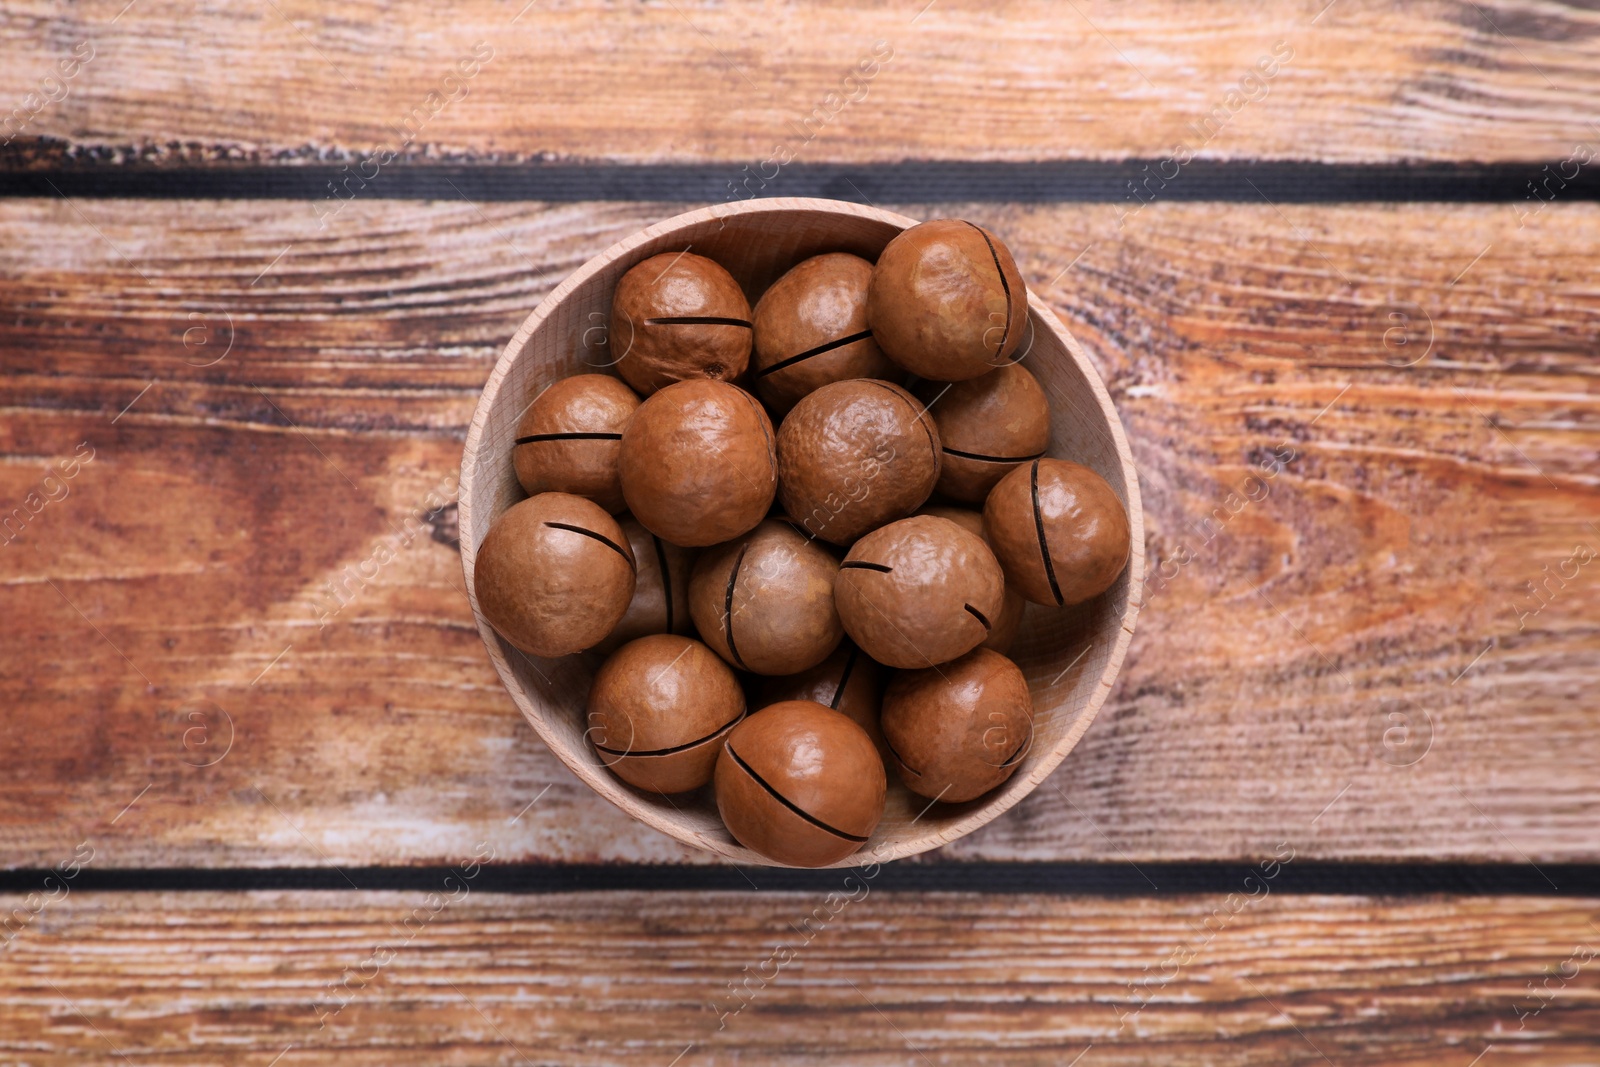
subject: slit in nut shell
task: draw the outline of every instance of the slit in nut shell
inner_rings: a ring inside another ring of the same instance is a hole
[[[610,375],[584,374],[561,379],[542,391],[532,402],[518,423],[512,457],[518,480],[529,496],[552,491],[584,496],[614,514],[624,509],[618,466],[622,432],[639,405],[639,399],[627,385]]]
[[[971,222],[942,218],[915,225],[893,238],[878,257],[868,289],[868,322],[879,345],[891,361],[925,379],[952,383],[979,377],[1012,358],[1023,337],[1027,311],[1026,287],[1009,250],[998,237]]]
[[[686,251],[653,256],[632,267],[618,282],[612,305],[608,340],[618,375],[645,397],[672,383],[696,379],[731,381],[746,371],[752,344],[751,308],[735,279],[715,261]]]
[[[985,532],[1010,582],[1028,601],[1051,606],[1071,606],[1093,598],[1108,590],[1124,570],[1130,554],[1132,537],[1125,507],[1107,482],[1093,470],[1073,462],[1044,458],[1012,471],[995,486],[984,506]]]
[[[602,507],[585,498],[563,493],[546,493],[518,502],[495,520],[477,551],[474,578],[475,593],[484,618],[513,646],[533,656],[555,657],[585,650],[602,641],[624,614],[636,588],[635,559],[620,526]]]
[[[980,506],[994,485],[1014,468],[1044,456],[1050,441],[1050,410],[1044,391],[1030,371],[1020,365],[1006,364],[981,377],[949,385],[927,382],[918,391],[928,400],[938,399],[929,409],[938,427],[943,455],[937,491],[951,499]]]
[[[795,700],[773,704],[739,722],[723,742],[714,775],[717,806],[727,828],[741,844],[777,862],[800,867],[821,867],[847,857],[869,839],[883,813],[887,781],[879,754],[867,732],[845,715],[812,701]]]
[[[754,346],[751,361],[755,390],[779,415],[787,413],[800,399],[821,386],[850,379],[894,379],[904,373],[883,355],[867,326],[866,299],[873,264],[849,253],[831,253],[808,258],[789,270],[762,295],[754,310]]]
[[[1033,741],[1033,706],[1025,678],[1013,662],[998,653],[980,648],[939,668],[898,673],[885,692],[882,715],[882,729],[907,787],[921,796],[949,803],[968,802],[990,791],[1013,775]]]
[[[838,564],[833,555],[787,522],[767,519],[746,536],[703,551],[690,580],[689,607],[697,630],[710,647],[737,668],[764,675],[786,675],[808,669],[828,657],[844,635],[833,600]]]
[[[655,634],[632,641],[614,652],[597,671],[588,696],[586,737],[603,765],[632,786],[654,792],[677,793],[697,788],[710,781],[721,742],[746,712],[743,692],[733,671],[698,640],[671,634]]]
[[[868,534],[853,545],[840,569],[835,598],[841,622],[852,639],[875,660],[892,667],[909,669],[933,666],[959,657],[987,640],[993,626],[984,624],[999,617],[1004,603],[1004,576],[984,539],[948,519],[924,515],[901,520]]]

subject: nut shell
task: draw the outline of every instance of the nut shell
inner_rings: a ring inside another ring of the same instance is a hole
[[[822,704],[846,715],[867,731],[886,762],[890,759],[879,724],[882,688],[882,668],[853,643],[845,640],[821,663],[809,669],[792,675],[760,678],[756,685],[754,706],[759,709],[782,701],[805,700]]]
[[[674,382],[695,379],[730,381],[745,373],[752,345],[751,310],[743,291],[726,270],[710,259],[687,252],[658,254],[635,265],[620,278],[612,302],[608,340],[618,374],[644,397]]]
[[[595,651],[608,653],[637,638],[660,633],[691,634],[692,626],[688,604],[689,579],[697,552],[667,542],[651,533],[631,515],[619,516],[619,523],[636,562],[636,584],[634,594],[621,620]]]
[[[677,635],[655,634],[630,642],[613,653],[595,674],[588,699],[586,735],[601,761],[631,786],[662,793],[676,793],[700,787],[711,779],[721,742],[745,712],[744,696],[734,673],[701,642]]]
[[[907,390],[886,381],[864,379],[827,384],[804,397],[782,422],[777,435],[779,498],[785,511],[813,535],[838,545],[848,545],[868,531],[910,514],[927,499],[939,477],[939,438],[933,419]]]
[[[991,625],[989,636],[979,647],[1009,655],[1022,626],[1027,600],[1007,582],[999,616],[990,620]],[[932,505],[920,509],[916,514],[947,518],[987,541],[982,513],[974,509],[944,505]]]
[[[1093,470],[1072,462],[1046,458],[1016,469],[1002,479],[991,492],[984,507],[985,533],[1011,584],[1030,601],[1053,606],[1075,605],[1101,594],[1113,584],[1124,569],[1130,554],[1130,529],[1125,507],[1106,481]]]
[[[745,536],[702,552],[690,578],[689,605],[696,629],[712,650],[736,667],[762,675],[787,675],[810,668],[825,659],[838,645],[844,635],[834,604],[834,587],[839,564],[831,554],[783,520],[766,520]]]
[[[1012,357],[1024,334],[1028,310],[1026,287],[1007,246],[987,230],[962,220],[941,218],[913,226],[892,239],[879,256],[869,287],[868,320],[879,346],[893,362],[923,378],[946,382],[962,381],[981,376]]]
[[[803,396],[831,382],[860,378],[892,379],[900,376],[900,369],[885,357],[867,327],[866,300],[873,264],[849,253],[828,253],[805,260],[788,271],[763,294],[754,309],[754,345],[751,360],[755,392],[779,414],[788,412]]]
[[[836,606],[846,632],[868,654],[885,665],[905,669],[928,667],[954,659],[983,643],[1004,603],[1004,576],[985,540],[948,519],[922,515],[892,523],[860,539],[844,558],[835,589]]]
[[[927,382],[928,400],[939,397],[929,408],[938,426],[943,455],[937,491],[953,499],[981,506],[993,486],[1011,470],[1045,454],[1050,442],[1050,409],[1045,393],[1030,371],[1017,364],[1004,364],[986,375],[947,386]]]
[[[599,504],[565,493],[546,493],[518,502],[495,520],[477,551],[473,585],[484,618],[511,644],[531,656],[556,657],[588,649],[605,638],[625,613],[636,586],[633,554],[617,522]]]
[[[623,432],[619,466],[623,495],[634,516],[653,533],[676,545],[694,547],[721,543],[750,531],[767,515],[777,487],[777,469],[771,422],[755,398],[737,387],[721,382],[701,380],[672,384],[646,399]]]
[[[843,714],[809,701],[788,701],[769,706],[739,722],[724,740],[713,777],[718,808],[727,827],[741,844],[780,863],[804,867],[819,867],[840,860],[859,849],[875,829],[883,812],[886,789],[884,766],[867,732]]]
[[[622,382],[608,375],[582,374],[555,381],[535,398],[518,423],[512,457],[518,480],[529,496],[552,491],[585,496],[613,514],[624,509],[618,467],[622,431],[639,405],[639,398]]]
[[[1031,746],[1033,705],[1022,671],[1005,656],[987,649],[978,649],[938,668],[898,673],[884,693],[882,728],[906,786],[923,797],[955,803],[976,799],[1010,777]]]

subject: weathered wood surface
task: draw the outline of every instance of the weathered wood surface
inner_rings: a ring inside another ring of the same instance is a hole
[[[734,166],[776,158],[811,161],[1162,158],[1181,144],[1205,157],[1356,162],[1404,159],[1558,161],[1580,142],[1594,143],[1600,85],[1600,11],[1533,0],[1380,2],[1369,0],[1272,0],[1268,4],[1019,0],[1007,4],[912,0],[868,8],[830,3],[748,6],[681,0],[658,5],[467,0],[436,11],[371,2],[328,7],[305,0],[246,5],[110,0],[65,7],[43,0],[19,0],[0,25],[0,112],[23,108],[10,160],[293,163],[390,150],[422,161],[575,158],[632,161],[728,161]],[[1276,47],[1283,61],[1265,82],[1245,80]],[[75,54],[93,56],[65,82],[44,82]]]
[[[792,894],[487,896],[458,881],[430,902],[422,893],[75,894],[51,906],[12,943],[0,971],[0,1058],[34,1067],[101,1062],[172,1065],[337,1063],[355,1065],[459,1064],[692,1065],[730,1063],[1135,1065],[1574,1065],[1600,1057],[1596,902],[1497,898],[1396,903],[1359,898],[1203,897],[1151,900],[878,894],[841,874],[839,898]]]
[[[17,201],[0,204],[0,454],[0,517],[62,488],[1,552],[0,864],[48,867],[91,840],[97,867],[453,863],[487,839],[507,861],[703,860],[597,801],[544,751],[497,684],[467,613],[447,501],[465,424],[498,350],[543,293],[606,244],[675,210],[659,204],[487,205],[355,201],[323,231],[304,204]],[[1152,572],[1186,546],[1194,557],[1149,598],[1119,688],[1070,760],[1017,810],[941,854],[943,859],[1207,859],[1264,855],[1282,840],[1315,857],[1594,860],[1600,738],[1591,721],[1600,673],[1600,559],[1531,600],[1523,586],[1563,567],[1580,543],[1600,550],[1600,394],[1595,385],[1600,207],[1557,203],[1524,224],[1506,206],[1290,207],[1154,204],[1118,226],[1117,207],[900,206],[911,215],[960,213],[993,227],[1100,366],[1124,419],[1142,475]],[[1265,482],[1247,480],[1286,441],[1293,451]],[[85,441],[94,457],[66,478],[63,463]]]

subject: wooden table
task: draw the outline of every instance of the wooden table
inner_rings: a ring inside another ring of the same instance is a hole
[[[1534,0],[972,3],[762,6],[465,0],[430,11],[374,4],[16,1],[0,19],[0,279],[0,607],[0,867],[0,1062],[8,1064],[965,1064],[1600,1063],[1600,732],[1600,362],[1600,13]],[[560,279],[617,238],[689,206],[753,195],[828,195],[992,226],[1095,360],[1119,407],[1140,468],[1153,581],[1120,685],[1080,746],[1046,785],[981,833],[867,879],[725,868],[629,821],[582,788],[538,743],[492,675],[463,597],[452,501],[462,439],[481,385],[514,327]],[[1294,456],[1270,483],[1250,480],[1257,460],[1285,448]]]

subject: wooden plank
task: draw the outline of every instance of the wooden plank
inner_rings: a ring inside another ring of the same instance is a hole
[[[541,295],[591,254],[672,210],[653,204],[573,205],[355,202],[326,233],[282,203],[0,203],[0,348],[0,516],[37,494],[42,508],[1,552],[0,622],[10,654],[0,661],[0,829],[6,866],[51,866],[91,840],[100,867],[453,863],[486,839],[509,861],[702,861],[587,794],[539,745],[498,686],[468,616],[445,498],[477,392],[502,344]],[[1123,415],[1141,472],[1153,573],[1188,547],[1191,559],[1152,591],[1120,685],[1084,741],[1049,783],[995,824],[945,850],[949,859],[1208,859],[1267,854],[1282,839],[1322,859],[1594,860],[1597,738],[1589,714],[1600,668],[1600,573],[1591,562],[1532,600],[1524,588],[1600,541],[1594,458],[1600,442],[1593,355],[1600,206],[1556,203],[1523,225],[1505,206],[1295,207],[1155,204],[1119,223],[1117,207],[906,206],[910,215],[963,214],[994,228],[1099,364]],[[72,478],[44,479],[85,441],[95,454]],[[1248,480],[1272,450],[1288,458],[1269,480]]]
[[[1445,1064],[1544,1064],[1590,1063],[1600,1049],[1600,986],[1594,981],[1597,902],[1494,898],[1408,902],[1271,896],[1269,880],[1237,895],[1120,901],[1087,898],[885,895],[842,871],[836,894],[599,894],[541,897],[488,896],[461,879],[429,900],[423,893],[75,894],[51,906],[14,940],[0,974],[0,1056],[37,1066],[111,1061],[113,1049],[129,1061],[168,1064],[313,1064],[680,1064],[728,1063],[963,1064],[990,1057],[1026,1064]]]
[[[1512,0],[1488,8],[1442,0],[1398,4],[1359,0],[1280,0],[1244,7],[1219,0],[1134,5],[1098,0],[1063,6],[1043,0],[883,5],[816,4],[751,7],[713,3],[528,5],[502,0],[466,0],[429,13],[370,2],[330,11],[306,0],[247,6],[143,0],[126,12],[122,0],[63,8],[46,0],[19,0],[0,29],[0,102],[16,111],[12,162],[298,163],[383,151],[429,161],[583,159],[729,161],[731,180],[744,180],[741,163],[767,178],[788,161],[1164,158],[1181,145],[1203,157],[1361,162],[1417,159],[1557,161],[1596,137],[1594,100],[1600,96],[1600,12]]]

